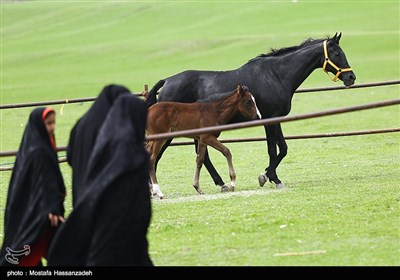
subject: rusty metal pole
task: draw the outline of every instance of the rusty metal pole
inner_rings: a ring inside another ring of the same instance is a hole
[[[144,95],[144,100],[146,100],[148,96],[149,92],[148,91],[148,86],[146,83],[144,86],[143,97]]]

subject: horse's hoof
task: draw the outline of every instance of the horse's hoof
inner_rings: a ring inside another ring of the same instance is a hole
[[[276,184],[276,188],[284,188],[285,187],[284,183],[281,182],[281,183]]]
[[[258,180],[260,187],[263,187],[267,181],[268,179],[266,175],[265,174],[261,174],[258,176]]]
[[[234,186],[229,186],[225,185],[221,187],[221,192],[233,192],[235,188]]]
[[[195,187],[196,192],[198,192],[198,194],[202,195],[205,193],[199,188],[201,187],[197,186],[193,185],[194,189]]]
[[[204,195],[204,192],[199,188],[195,190],[197,191],[199,195]]]
[[[163,199],[164,198],[164,194],[161,192],[155,192],[157,193],[153,193],[151,197],[152,198],[156,199],[155,198]]]

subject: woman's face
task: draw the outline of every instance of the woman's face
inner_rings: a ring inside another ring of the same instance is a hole
[[[45,119],[44,122],[45,125],[49,135],[52,136],[54,135],[56,120],[56,116],[54,112],[50,112]]]

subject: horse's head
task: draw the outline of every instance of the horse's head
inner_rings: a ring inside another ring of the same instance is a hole
[[[335,36],[323,42],[324,54],[323,70],[326,72],[330,72],[334,75],[333,81],[337,81],[337,79],[342,80],[345,86],[349,86],[353,85],[356,79],[356,76],[353,71],[350,67],[345,55],[345,54],[339,45],[339,42],[342,34],[340,32],[339,35],[335,32]]]
[[[237,87],[236,92],[240,97],[240,101],[238,107],[240,114],[245,118],[249,120],[260,119],[261,117],[254,98],[252,94],[248,89],[246,86],[239,84]]]

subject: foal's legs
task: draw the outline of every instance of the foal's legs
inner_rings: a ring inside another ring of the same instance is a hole
[[[206,150],[206,145],[205,145],[200,142],[198,142],[199,146],[197,150],[196,165],[195,173],[194,178],[193,185],[196,190],[199,194],[204,194],[202,190],[200,188],[199,183],[200,171],[202,167]]]
[[[157,158],[162,148],[165,143],[165,140],[155,140],[153,141],[149,141],[149,142],[146,146],[150,154],[149,173],[152,185],[152,189],[151,192],[153,197],[158,196],[161,200],[164,196],[159,187],[156,175],[156,164]]]
[[[210,146],[219,151],[226,157],[228,163],[231,182],[230,186],[225,185],[221,187],[221,192],[234,191],[236,183],[236,174],[233,166],[232,157],[230,150],[219,141],[215,136],[211,135],[207,135],[200,138],[200,142]]]
[[[260,174],[258,180],[259,178],[259,183],[262,188],[265,183],[268,178],[270,182],[274,182],[278,188],[285,186],[279,179],[276,173],[276,169],[279,164],[286,154],[287,152],[287,146],[285,141],[283,135],[280,124],[278,125],[264,126],[266,134],[267,139],[267,143],[269,158],[269,165],[266,169],[264,174]],[[277,145],[279,145],[280,151],[279,155],[277,155]]]
[[[211,176],[215,184],[215,185],[222,186],[220,187],[226,186],[220,175],[218,173],[210,160],[207,148],[206,149],[204,160],[204,165]],[[197,149],[198,145],[198,140],[195,140],[195,143],[196,153],[198,153]]]
[[[171,139],[166,139],[161,150],[157,156],[157,158],[155,162],[155,171],[157,170],[157,166],[159,161],[161,158],[163,154],[170,144],[172,142],[173,138],[169,138]]]

